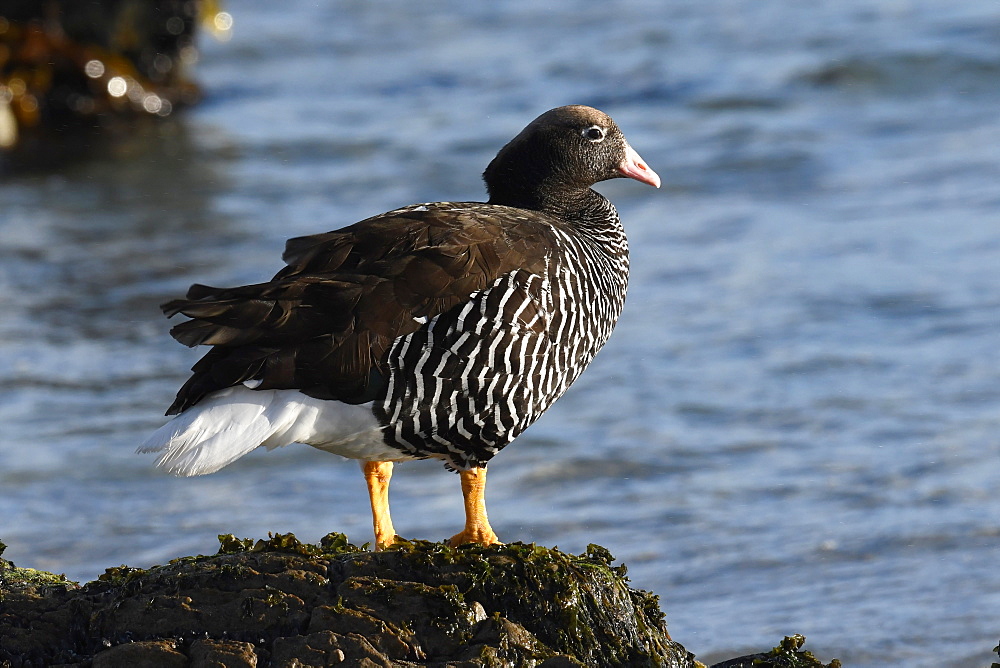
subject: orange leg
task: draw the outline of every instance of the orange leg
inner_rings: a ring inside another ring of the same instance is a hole
[[[464,501],[466,518],[465,530],[451,538],[450,545],[454,547],[467,543],[478,543],[485,546],[501,543],[490,526],[487,515],[485,501],[486,468],[474,468],[460,473]]]
[[[390,461],[370,461],[363,464],[363,468],[371,503],[375,538],[375,550],[382,550],[393,544],[397,538],[390,517],[388,497],[388,490],[394,464]]]

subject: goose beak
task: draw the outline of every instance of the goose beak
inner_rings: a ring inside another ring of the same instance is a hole
[[[647,165],[638,153],[626,143],[626,156],[622,162],[618,167],[619,174],[624,177],[631,178],[654,187],[659,188],[661,184],[660,177],[652,170]]]

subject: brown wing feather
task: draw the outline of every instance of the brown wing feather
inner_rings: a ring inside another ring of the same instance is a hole
[[[168,414],[183,411],[211,392],[252,379],[259,381],[258,389],[295,388],[315,397],[359,403],[375,398],[385,388],[384,356],[394,339],[419,329],[425,320],[464,304],[472,293],[490,285],[501,275],[520,268],[541,272],[545,253],[554,239],[546,216],[511,216],[514,210],[481,203],[428,205],[427,210],[404,210],[375,217],[338,231],[289,240],[283,257],[288,264],[268,283],[225,289],[194,285],[185,299],[164,303],[163,310],[169,316],[180,313],[192,319],[170,330],[175,339],[188,346],[209,345],[214,347],[192,368],[194,374],[180,390]]]

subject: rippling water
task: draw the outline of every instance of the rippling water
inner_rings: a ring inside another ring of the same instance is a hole
[[[0,531],[13,561],[87,580],[119,562],[142,566],[215,548],[216,533],[294,532],[310,541],[336,529],[360,543],[371,537],[364,487],[356,465],[304,447],[251,455],[213,476],[179,480],[162,475],[132,451],[154,427],[198,354],[174,343],[156,306],[196,281],[223,285],[263,280],[276,271],[284,238],[331,229],[411,201],[482,198],[479,173],[499,146],[547,107],[587,103],[610,112],[666,185],[659,192],[625,181],[600,186],[618,205],[632,240],[634,272],[627,309],[613,339],[572,391],[491,466],[490,517],[504,540],[536,541],[574,551],[599,542],[629,564],[635,585],[659,593],[673,636],[705,660],[772,646],[786,633],[803,632],[816,654],[858,666],[987,666],[1000,633],[1000,88],[1000,5],[985,1],[663,2],[321,3],[234,3],[235,38],[224,45],[205,40],[197,73],[208,99],[191,113],[86,147],[86,155],[57,170],[8,172],[0,187]],[[433,462],[403,465],[394,479],[394,520],[406,536],[443,539],[462,523],[458,479]]]

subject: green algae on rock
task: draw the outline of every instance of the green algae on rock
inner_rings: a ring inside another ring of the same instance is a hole
[[[714,665],[710,668],[841,668],[841,662],[835,658],[828,664],[824,664],[808,651],[802,651],[806,638],[798,633],[791,636],[787,636],[775,647],[769,652],[750,655],[728,660]]]
[[[0,602],[5,592],[18,591],[50,586],[67,587],[76,587],[77,583],[69,580],[64,576],[29,568],[18,568],[11,562],[0,558]],[[7,546],[0,540],[0,555],[1,557]]]
[[[0,612],[0,666],[93,662],[95,666],[131,665],[143,658],[181,665],[198,657],[230,657],[224,665],[333,665],[494,667],[511,666],[695,666],[693,656],[670,638],[655,596],[630,588],[622,566],[613,566],[611,554],[595,545],[579,556],[531,544],[451,547],[422,541],[403,541],[388,550],[374,553],[350,544],[342,534],[329,534],[317,546],[303,543],[290,534],[276,534],[263,541],[221,536],[218,554],[182,558],[149,569],[109,568],[96,582],[20,589],[3,585]]]

